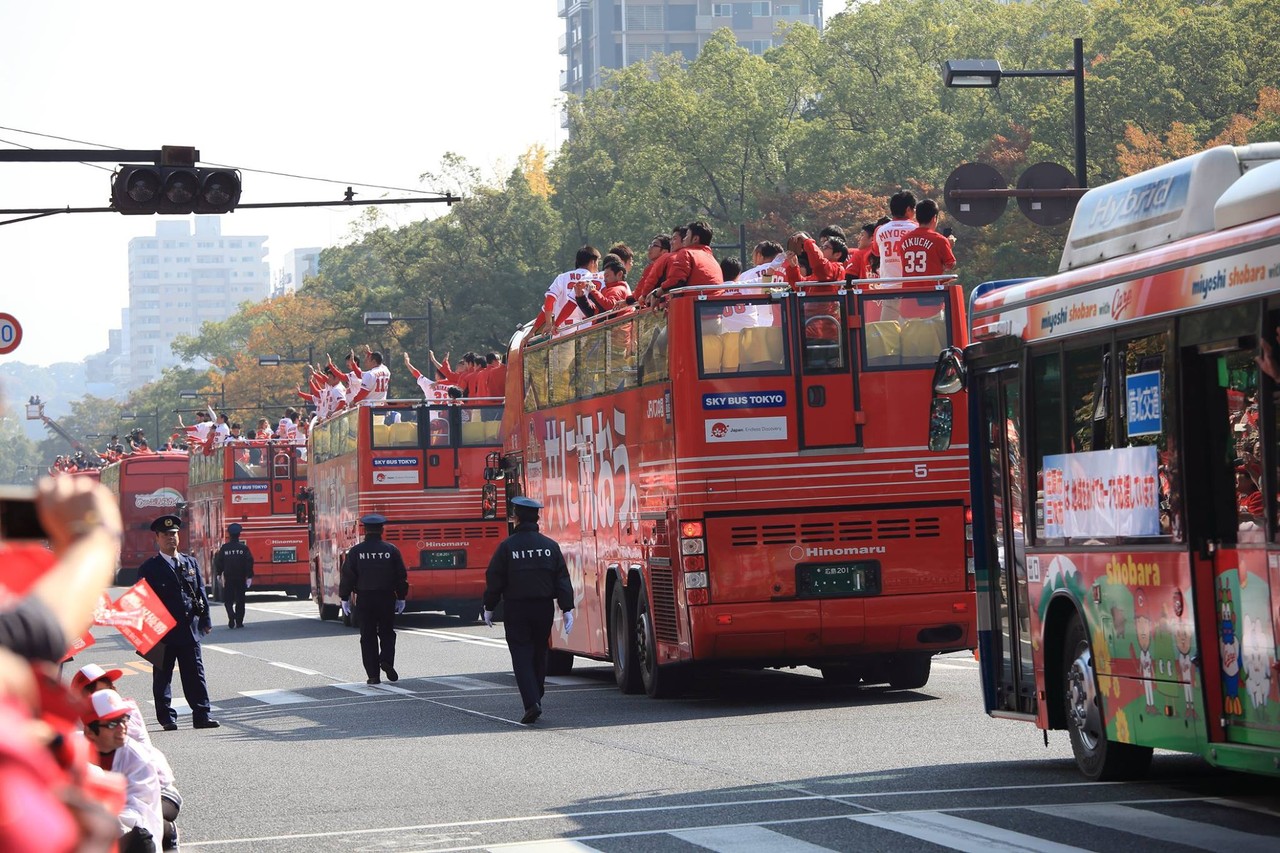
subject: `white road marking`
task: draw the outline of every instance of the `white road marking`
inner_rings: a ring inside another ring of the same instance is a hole
[[[500,686],[468,676],[435,676],[417,679],[420,681],[464,691],[492,689]]]
[[[281,662],[271,661],[267,661],[270,665],[307,675],[317,676],[322,674],[317,671],[289,664]]]
[[[507,648],[505,640],[496,638],[491,638],[461,633],[457,633],[433,629],[405,627],[397,626],[396,631],[399,632],[436,637],[452,641],[486,646],[505,650]]]
[[[523,842],[489,846],[486,850],[497,851],[504,851],[504,853],[584,853],[599,853],[598,849],[569,839],[552,839],[543,841]]]
[[[285,690],[277,690],[270,689],[266,690],[241,691],[240,695],[271,705],[281,705],[314,702],[312,698],[301,694]]]
[[[382,683],[374,685],[366,685],[385,693],[389,693],[413,696],[416,695],[412,690],[386,683]]]
[[[908,812],[850,816],[848,820],[888,830],[920,840],[965,853],[1040,853],[1080,853],[1081,848],[1056,843],[1037,837],[938,812]]]
[[[976,665],[972,666],[952,663],[945,663],[935,660],[932,664],[933,667],[943,669],[963,670],[971,672],[976,672],[978,668]]]
[[[191,714],[191,708],[184,698],[173,697],[170,704],[174,712],[180,716]],[[220,707],[210,704],[210,712],[222,711]],[[154,700],[148,700],[149,704],[154,705]]]
[[[379,696],[386,695],[375,686],[364,683],[337,683],[330,686],[343,690],[365,696]]]
[[[242,653],[238,651],[217,645],[204,643],[206,644],[202,644],[202,649],[215,651],[229,655],[242,655]]]
[[[762,826],[727,826],[700,829],[673,831],[669,833],[673,837],[719,853],[830,853],[829,849],[773,831]]]
[[[1212,824],[1172,817],[1161,813],[1114,804],[1102,803],[1059,806],[1027,807],[1031,811],[1082,822],[1095,826],[1103,826],[1155,840],[1213,851],[1230,850],[1234,853],[1273,853],[1277,848],[1277,840],[1254,834]]]

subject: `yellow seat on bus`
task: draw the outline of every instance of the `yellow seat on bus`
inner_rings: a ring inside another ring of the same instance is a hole
[[[768,364],[781,368],[783,361],[783,336],[782,329],[777,327],[753,327],[742,330],[740,334],[741,365],[753,365],[760,370],[759,365]]]
[[[721,339],[721,334],[717,333],[705,333],[701,335],[702,347],[702,364],[704,372],[710,374],[719,373],[721,369],[721,358],[723,351],[723,345]]]
[[[906,321],[901,330],[901,352],[904,359],[935,359],[946,344],[946,336],[942,314],[926,318],[914,318]]]
[[[391,443],[397,446],[415,446],[417,443],[417,423],[413,422],[401,422],[389,425]]]
[[[372,423],[375,427],[384,425],[384,419],[385,415],[382,413],[376,413],[372,415]]]
[[[896,320],[881,320],[866,323],[865,338],[868,362],[872,366],[892,361],[897,362],[901,347],[900,330]]]
[[[462,445],[467,446],[473,446],[485,443],[486,427],[486,423],[481,421],[476,420],[462,424]]]
[[[486,437],[486,441],[490,442],[494,442],[498,441],[500,435],[501,421],[496,420],[484,422]]]
[[[389,446],[391,443],[391,426],[379,423],[375,423],[372,428],[372,437],[374,446]]]

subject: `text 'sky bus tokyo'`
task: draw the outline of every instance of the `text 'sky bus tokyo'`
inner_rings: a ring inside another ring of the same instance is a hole
[[[552,668],[566,671],[575,655],[612,660],[620,689],[660,696],[676,688],[689,665],[812,665],[833,681],[915,688],[927,683],[933,654],[973,647],[973,589],[966,542],[967,470],[963,448],[930,459],[926,451],[933,365],[941,349],[966,343],[963,299],[959,285],[934,283],[829,285],[824,296],[751,285],[727,296],[691,287],[674,293],[666,310],[643,310],[580,326],[553,339],[516,336],[510,352],[503,466],[509,497],[519,491],[544,502],[542,529],[563,546],[578,602],[573,634],[553,633]]]
[[[1261,347],[1275,348],[1280,315],[1280,143],[1216,148],[1087,192],[1076,211],[1058,275],[979,286],[972,300],[973,341],[966,352],[982,680],[988,714],[1032,721],[1041,729],[1067,729],[1078,765],[1093,780],[1132,777],[1146,772],[1154,747],[1201,754],[1217,765],[1263,773],[1280,774],[1280,697],[1275,670],[1280,622],[1280,532],[1276,496],[1280,486],[1280,413],[1276,361],[1255,362]],[[959,363],[941,364],[940,373],[959,374]]]
[[[363,539],[359,518],[374,512],[387,517],[383,538],[399,547],[409,571],[408,611],[442,610],[470,621],[480,617],[486,570],[495,546],[507,533],[503,500],[484,480],[488,455],[496,457],[500,446],[501,400],[474,400],[465,405],[396,401],[348,410],[314,427],[309,441],[311,486],[314,503],[312,518],[312,584],[322,620],[340,616],[340,567],[348,551]]]
[[[117,584],[130,585],[136,582],[137,568],[157,552],[155,536],[150,530],[151,523],[161,515],[177,513],[187,491],[188,477],[188,459],[186,453],[163,452],[131,455],[101,469],[100,480],[116,496],[122,516],[124,533],[116,579]]]
[[[311,591],[308,531],[304,490],[307,485],[307,463],[302,442],[254,441],[214,447],[210,456],[198,451],[190,456],[189,483],[187,506],[187,549],[198,559],[207,586],[215,597],[221,599],[221,585],[214,572],[213,555],[227,539],[226,527],[232,523],[241,524],[241,539],[249,548],[254,560],[253,591],[280,590],[306,599]]]

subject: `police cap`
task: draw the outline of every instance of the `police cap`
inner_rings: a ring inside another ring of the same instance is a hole
[[[541,502],[524,496],[518,496],[511,499],[511,504],[517,507],[521,507],[529,509],[540,509],[544,506]]]
[[[373,513],[364,516],[360,518],[360,523],[366,527],[381,527],[385,525],[387,520],[382,514]]]
[[[229,535],[234,536],[239,536],[242,531],[242,526],[238,523],[233,523],[228,526],[227,531]]]
[[[179,516],[170,514],[162,516],[154,520],[150,526],[151,532],[161,533],[175,531],[182,529],[182,522]]]

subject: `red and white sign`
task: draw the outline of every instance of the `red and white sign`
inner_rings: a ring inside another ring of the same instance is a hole
[[[8,354],[18,347],[22,339],[22,327],[14,316],[7,313],[0,312],[0,355]]]
[[[176,621],[153,591],[147,581],[142,580],[121,595],[112,608],[121,620],[114,625],[141,654],[146,654],[176,625]]]

